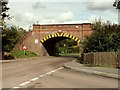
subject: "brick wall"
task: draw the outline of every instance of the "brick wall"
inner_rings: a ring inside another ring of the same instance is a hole
[[[91,27],[91,23],[84,23],[82,24],[56,24],[42,25],[33,25],[33,32],[40,32],[41,33],[40,37],[41,35],[41,39],[48,35],[52,34],[53,33],[61,31],[62,32],[66,32],[75,36],[79,38],[80,38],[80,33],[81,33],[83,40],[85,36],[90,36],[92,32]]]
[[[22,38],[25,38],[22,40],[21,38],[21,41],[16,45],[15,49],[23,50],[22,49],[24,45],[28,48],[26,49],[34,52],[40,56],[44,56],[48,55],[48,54],[42,44],[41,42],[40,44],[40,34],[36,32],[30,32]]]

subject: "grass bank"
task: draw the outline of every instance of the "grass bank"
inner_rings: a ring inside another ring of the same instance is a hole
[[[15,58],[29,58],[39,56],[37,54],[31,51],[26,50],[25,52],[22,50],[15,50],[10,52],[12,53],[10,55],[14,57]]]

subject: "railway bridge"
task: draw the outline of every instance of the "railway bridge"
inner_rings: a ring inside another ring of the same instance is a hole
[[[60,41],[66,39],[71,39],[77,42],[78,46],[80,43],[82,38],[82,40],[83,40],[85,36],[90,36],[92,32],[91,27],[91,23],[83,23],[79,24],[46,24],[42,25],[38,24],[34,24],[32,30],[24,36],[16,46],[17,47],[15,48],[20,50],[25,46],[28,48],[26,49],[34,52],[41,56],[52,55],[56,54],[55,53],[55,45]]]

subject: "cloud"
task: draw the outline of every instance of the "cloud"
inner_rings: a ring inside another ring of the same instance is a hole
[[[74,18],[74,14],[70,11],[66,11],[68,12],[64,12],[59,15],[58,20],[58,21],[63,22],[72,20]]]
[[[16,13],[14,19],[15,17],[15,21],[18,22],[18,21],[24,23],[29,23],[27,24],[33,23],[36,19],[37,21],[37,16],[36,18],[34,14],[33,16],[33,14],[29,12],[24,12],[26,13]]]
[[[72,20],[73,20],[74,16],[74,14],[70,11],[66,11],[68,12],[63,12],[59,14],[57,14],[53,17],[54,16],[50,17],[52,16],[46,17],[42,20],[42,23],[61,23],[68,22]]]
[[[15,13],[14,17],[15,21],[17,21],[21,22],[22,21],[23,15],[20,13]]]
[[[113,9],[113,2],[101,2],[93,1],[95,2],[91,2],[87,5],[87,9],[90,10],[99,11],[103,11]]]
[[[44,9],[46,8],[46,5],[44,3],[38,2],[34,2],[36,3],[33,3],[32,7],[34,10],[37,9],[41,8]]]
[[[94,15],[90,15],[89,20],[88,18],[89,22],[94,22],[96,20],[100,19],[101,17]]]
[[[91,23],[94,23],[96,19],[97,20],[101,19],[103,23],[104,22],[109,21],[111,22],[112,21],[112,23],[116,23],[117,25],[117,22],[113,20],[112,19],[111,21],[109,17],[103,17],[105,16],[101,17],[96,15],[90,15],[89,19],[87,20]]]
[[[22,13],[18,12],[16,14],[15,12],[14,18],[9,21],[7,21],[7,24],[10,25],[14,25],[15,24],[17,26],[24,27],[22,28],[28,29],[29,26],[33,24],[37,21],[38,21],[38,17],[37,17],[33,14],[29,12]]]
[[[23,21],[27,23],[33,23],[36,19],[37,21],[37,17],[35,17],[35,15],[31,13],[27,12],[25,12],[24,16]]]
[[[98,1],[92,0],[92,2],[76,3],[67,3],[61,2],[63,3],[58,3],[52,2],[54,3],[44,2],[37,2],[23,3],[25,2],[19,3],[17,2],[9,3],[11,9],[10,10],[10,15],[14,17],[14,19],[12,20],[10,20],[12,24],[14,24],[21,27],[26,28],[40,20],[39,24],[49,24],[66,23],[80,23],[94,21],[97,16],[97,18],[102,17],[102,18],[104,17],[108,19],[106,20],[117,21],[116,16],[117,18],[117,11],[112,5],[113,3],[105,1],[102,0],[102,2],[99,0]],[[111,8],[114,8],[112,12],[111,9]],[[112,15],[112,19],[111,17]],[[44,8],[46,9],[43,9]],[[103,12],[104,11],[106,12]]]
[[[100,17],[95,15],[91,15],[87,17],[89,18],[85,20],[72,20],[67,22],[67,21],[63,23],[75,24],[76,23],[93,23],[97,18],[97,21]]]
[[[55,19],[46,19],[41,22],[43,23],[56,23],[58,21]]]
[[[88,2],[93,2],[93,0],[33,0],[35,1],[31,0],[22,0],[22,2]],[[9,0],[12,2],[21,2],[20,0]],[[101,2],[105,1],[105,0],[98,0],[96,1]],[[106,0],[107,1],[105,2],[110,2],[115,0]]]

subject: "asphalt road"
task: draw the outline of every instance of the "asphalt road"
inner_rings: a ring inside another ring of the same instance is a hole
[[[63,68],[64,63],[73,60],[73,58],[67,57],[41,57],[34,60],[21,60],[12,62],[4,63],[2,65],[2,70],[3,88],[117,88],[118,86],[118,80],[116,79],[108,78],[100,76],[88,74],[78,72],[68,69]]]
[[[64,65],[64,63],[69,61],[74,59],[67,57],[69,58],[59,57],[39,57],[41,58],[37,58],[36,60],[21,60],[10,62],[2,63],[2,84],[3,88],[11,88],[17,86],[21,83],[31,79],[45,73],[58,68]]]
[[[47,75],[39,79],[34,82],[32,82],[24,87],[25,88],[118,88],[118,83],[117,79],[108,78],[100,76],[88,74],[77,72],[73,70],[62,68],[64,69],[59,70],[54,73]]]

